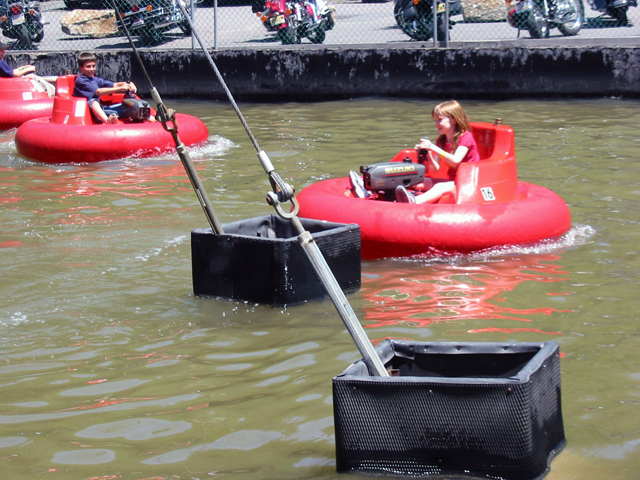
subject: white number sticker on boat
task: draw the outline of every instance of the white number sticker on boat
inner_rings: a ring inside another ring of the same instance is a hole
[[[482,195],[485,201],[493,201],[496,199],[492,189],[491,187],[482,187],[481,190]]]
[[[23,95],[23,100],[33,100],[33,96],[32,92],[23,92],[22,97]]]
[[[85,112],[85,103],[82,101],[76,101],[75,103],[75,107],[74,116],[77,117],[83,117]]]
[[[65,117],[63,123],[63,124],[67,124],[69,119],[69,115],[65,115]]]

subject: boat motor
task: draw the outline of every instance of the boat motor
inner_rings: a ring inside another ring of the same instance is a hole
[[[125,98],[122,103],[123,107],[123,112],[125,116],[137,121],[143,122],[150,118],[150,107],[149,103],[144,100],[139,99],[135,98]]]
[[[402,161],[404,162],[387,162],[374,164],[367,166],[361,166],[360,170],[363,175],[365,188],[370,191],[383,192],[391,194],[394,193],[397,186],[401,185],[408,187],[418,184],[424,181],[426,168],[424,164]]]

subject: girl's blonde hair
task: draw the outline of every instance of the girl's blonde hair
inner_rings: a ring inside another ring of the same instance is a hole
[[[449,100],[451,101],[444,102],[434,107],[431,115],[434,119],[445,116],[454,120],[456,124],[454,139],[452,147],[452,152],[454,152],[457,148],[460,136],[465,132],[470,130],[470,120],[462,107],[456,100]],[[441,139],[443,146],[446,139],[444,135],[443,135],[438,139]]]

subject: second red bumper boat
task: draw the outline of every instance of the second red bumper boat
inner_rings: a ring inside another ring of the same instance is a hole
[[[54,164],[63,163],[90,163],[130,157],[148,157],[175,150],[175,143],[171,134],[165,130],[161,122],[125,122],[121,120],[116,124],[97,124],[92,117],[85,98],[72,96],[76,75],[58,77],[56,86],[57,90],[51,117],[33,119],[21,125],[16,133],[15,142],[19,154],[37,161]],[[175,114],[179,138],[186,146],[205,142],[209,135],[206,125],[198,118],[184,114]],[[115,103],[122,100],[123,94],[113,94],[110,99]]]
[[[29,120],[51,115],[54,101],[46,92],[37,89],[33,81],[27,77],[15,77],[13,78],[0,78],[0,107],[2,114],[0,117],[0,130],[4,130],[17,127]]]

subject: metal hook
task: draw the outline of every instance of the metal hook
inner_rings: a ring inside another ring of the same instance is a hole
[[[273,206],[279,216],[286,219],[291,219],[297,216],[299,209],[299,204],[294,196],[290,198],[291,204],[293,205],[293,209],[291,212],[287,213],[283,210],[277,193],[273,192],[268,192],[266,198],[267,204]]]

